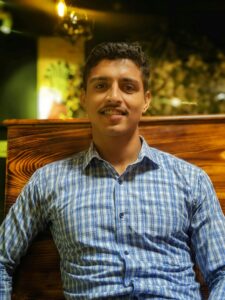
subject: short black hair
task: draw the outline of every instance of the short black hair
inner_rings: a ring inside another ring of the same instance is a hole
[[[86,89],[87,85],[87,80],[91,70],[94,67],[102,60],[105,59],[113,60],[118,59],[129,59],[133,61],[140,69],[142,74],[142,78],[144,89],[146,92],[148,89],[150,73],[150,67],[149,60],[147,56],[142,49],[141,45],[137,42],[133,43],[119,42],[104,42],[106,43],[101,43],[94,47],[87,58],[83,73],[83,88]]]

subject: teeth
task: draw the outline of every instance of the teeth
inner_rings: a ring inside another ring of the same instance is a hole
[[[123,115],[123,112],[117,110],[111,109],[107,109],[103,111],[103,114],[108,115],[116,115],[114,114],[119,115]]]

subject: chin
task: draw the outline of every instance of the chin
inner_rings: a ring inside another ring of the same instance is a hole
[[[119,137],[123,136],[125,137],[129,137],[136,134],[138,130],[138,124],[134,123],[132,127],[131,124],[101,124],[101,126],[98,125],[100,124],[93,124],[92,122],[92,129],[93,133],[99,136],[99,137],[103,136],[107,137]]]
[[[127,129],[123,128],[119,128],[115,126],[110,128],[105,128],[104,132],[101,133],[105,135],[105,136],[112,137],[122,137],[122,136],[126,137],[134,135],[136,132],[136,127],[134,131],[134,129],[126,128]]]

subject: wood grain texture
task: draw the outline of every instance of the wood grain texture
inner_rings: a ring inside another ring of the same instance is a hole
[[[22,188],[36,169],[46,164],[56,160],[62,159],[82,150],[87,148],[91,140],[91,130],[89,122],[85,119],[78,119],[76,120],[12,120],[4,122],[8,129],[8,152],[6,182],[6,189],[5,212],[7,212],[16,199]],[[217,115],[215,116],[207,116],[161,117],[143,118],[140,124],[140,134],[144,136],[148,143],[152,146],[175,155],[199,166],[205,170],[211,178],[218,196],[224,213],[225,213],[225,115]],[[29,249],[27,254],[22,260],[15,274],[13,289],[13,300],[20,300],[25,299],[36,300],[42,299],[55,300],[64,299],[62,291],[59,269],[59,259],[57,251],[54,245],[49,232],[47,231],[39,234]],[[204,299],[207,299],[207,289],[200,278]],[[197,269],[198,279],[200,276]]]

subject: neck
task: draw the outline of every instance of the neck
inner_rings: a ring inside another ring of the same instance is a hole
[[[138,130],[131,136],[103,136],[99,137],[93,133],[93,140],[97,150],[102,158],[110,163],[115,169],[121,175],[126,169],[128,165],[134,162],[137,158],[141,148],[141,142],[139,136],[139,132]]]

